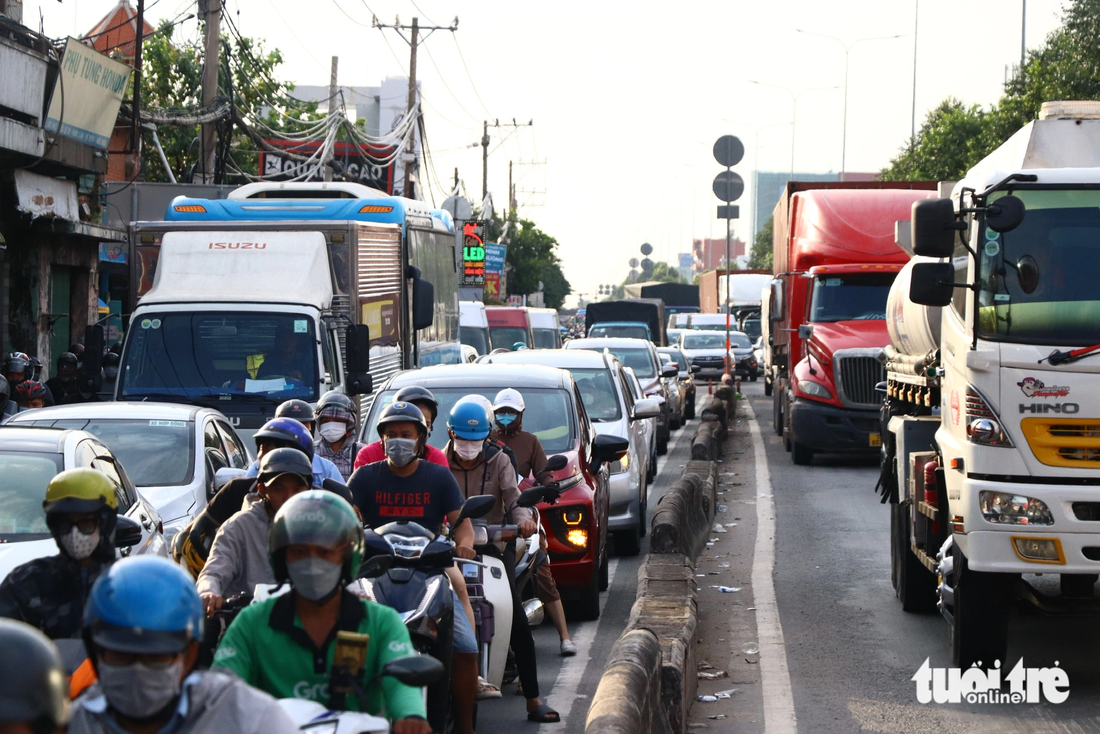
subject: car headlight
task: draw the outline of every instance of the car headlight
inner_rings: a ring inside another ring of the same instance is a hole
[[[798,390],[804,394],[828,400],[832,398],[831,392],[824,385],[810,380],[798,380]]]
[[[1033,525],[1054,525],[1054,519],[1048,506],[1040,500],[1025,496],[1002,492],[982,491],[979,495],[980,508],[983,516],[989,522],[1000,524]]]

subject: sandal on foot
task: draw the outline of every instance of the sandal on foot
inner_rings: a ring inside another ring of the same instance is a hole
[[[528,721],[539,723],[560,723],[560,714],[544,703],[538,706],[536,710],[527,714]]]
[[[478,683],[477,700],[481,700],[501,698],[502,694],[499,688],[492,684],[486,681],[483,677],[479,676]]]

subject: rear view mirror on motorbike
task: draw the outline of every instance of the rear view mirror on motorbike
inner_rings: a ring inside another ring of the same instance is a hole
[[[444,673],[444,666],[438,659],[425,655],[419,655],[393,659],[386,663],[380,672],[378,677],[391,677],[408,686],[415,687],[425,687],[441,679]]]
[[[456,527],[461,524],[463,520],[483,517],[491,511],[496,502],[496,497],[489,495],[477,495],[466,500],[454,525]],[[452,527],[452,535],[454,531]]]
[[[376,555],[364,560],[359,569],[358,578],[376,578],[384,574],[391,568],[394,558],[392,555]]]
[[[322,488],[327,491],[331,492],[338,495],[350,504],[354,505],[354,501],[351,493],[346,484],[330,477],[326,477],[322,482]]]

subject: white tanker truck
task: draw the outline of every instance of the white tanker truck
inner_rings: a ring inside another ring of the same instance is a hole
[[[1041,114],[968,172],[946,198],[917,201],[912,208],[911,239],[914,258],[895,279],[886,308],[892,346],[887,347],[881,492],[891,507],[892,582],[906,612],[940,610],[949,623],[953,664],[966,669],[979,662],[984,668],[1006,659],[1009,614],[1020,600],[1049,613],[1100,613],[1094,586],[1100,572],[1100,102],[1049,102]]]

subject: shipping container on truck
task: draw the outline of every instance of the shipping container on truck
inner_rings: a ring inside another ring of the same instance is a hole
[[[325,391],[339,388],[351,394],[372,394],[374,387],[399,370],[461,360],[458,332],[458,278],[453,225],[448,214],[399,197],[313,199],[291,197],[296,191],[283,184],[274,193],[288,198],[250,198],[256,186],[244,187],[241,197],[219,200],[176,198],[163,221],[131,223],[133,276],[138,300],[129,324],[116,389],[116,400],[163,399],[214,405],[246,436],[272,417],[278,404],[293,397],[315,402]]]
[[[759,291],[771,279],[772,271],[764,269],[730,270],[730,291],[729,296],[734,314],[740,309],[747,306],[759,307]],[[708,314],[724,313],[727,295],[726,290],[726,270],[720,269],[701,274],[697,288],[701,313]]]
[[[657,346],[668,346],[665,309],[663,301],[656,298],[626,298],[588,303],[585,315],[585,333],[590,337],[602,338],[607,337],[644,338],[651,341]],[[600,327],[595,334],[592,330],[595,327]]]
[[[877,411],[881,401],[874,386],[886,378],[880,355],[890,340],[886,330],[886,297],[897,272],[909,258],[895,243],[895,222],[906,219],[914,201],[935,196],[936,182],[790,182],[776,207],[774,217],[772,297],[769,306],[774,426],[796,464],[809,464],[816,452],[875,452],[881,442]]]

